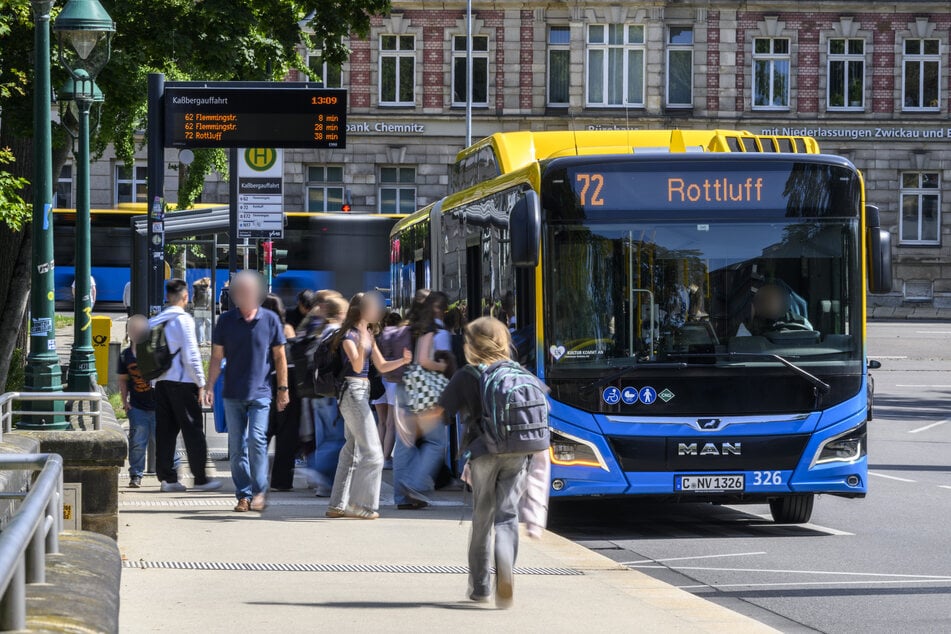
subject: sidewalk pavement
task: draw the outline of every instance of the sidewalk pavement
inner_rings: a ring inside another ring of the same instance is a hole
[[[892,320],[947,321],[951,321],[951,307],[936,307],[929,303],[911,304],[899,306],[868,306],[868,319],[885,321]]]
[[[261,631],[418,632],[503,628],[525,632],[630,631],[653,632],[773,632],[765,625],[623,566],[549,532],[540,540],[521,539],[513,609],[505,611],[467,601],[465,564],[470,517],[459,492],[435,494],[434,506],[422,511],[397,511],[392,505],[392,488],[385,483],[380,520],[325,519],[326,499],[315,498],[308,489],[271,494],[269,508],[263,513],[233,513],[234,492],[162,494],[150,476],[142,489],[130,490],[121,479],[119,545],[124,559],[120,621],[124,632],[257,632]],[[219,476],[231,485],[226,462],[218,462]]]

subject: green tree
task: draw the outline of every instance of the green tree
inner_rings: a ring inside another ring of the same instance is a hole
[[[152,72],[163,72],[171,80],[282,80],[292,68],[308,72],[298,46],[322,49],[326,61],[341,64],[350,53],[342,39],[349,35],[366,36],[373,16],[389,12],[390,0],[144,0],[100,0],[117,24],[111,60],[97,80],[107,99],[100,112],[100,124],[92,141],[94,151],[100,154],[111,144],[115,147],[118,159],[131,164],[146,121],[147,75]],[[32,198],[26,180],[32,174],[32,93],[33,26],[29,0],[0,0],[0,148],[9,148],[8,161],[0,165],[0,384],[5,382],[13,349],[24,344],[21,329],[28,296],[30,255],[29,209],[22,201]],[[218,150],[196,151],[196,159],[181,182],[180,200],[187,205],[197,199],[205,176],[212,170],[224,170],[223,154]],[[54,130],[54,175],[58,173],[70,150],[64,129]],[[53,59],[53,86],[61,85],[66,76]],[[58,0],[53,15],[66,1]]]

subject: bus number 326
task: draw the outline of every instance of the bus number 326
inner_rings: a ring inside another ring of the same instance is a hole
[[[754,471],[753,476],[753,486],[759,486],[782,485],[783,483],[781,471]]]

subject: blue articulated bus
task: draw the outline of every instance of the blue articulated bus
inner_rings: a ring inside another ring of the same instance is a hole
[[[889,240],[874,208],[865,208],[862,174],[846,159],[822,154],[812,138],[764,136],[734,131],[519,132],[495,134],[458,154],[452,194],[398,223],[391,236],[391,268],[394,305],[406,306],[415,289],[425,285],[442,290],[470,318],[493,314],[510,324],[520,360],[551,387],[552,497],[645,496],[680,502],[768,503],[777,523],[808,523],[817,493],[860,499],[867,493],[867,421],[872,410],[865,342],[865,295],[890,290]]]

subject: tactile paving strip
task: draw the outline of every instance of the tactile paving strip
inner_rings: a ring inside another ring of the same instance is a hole
[[[464,566],[424,565],[351,564],[287,563],[210,562],[128,560],[123,562],[123,568],[141,569],[223,571],[254,572],[301,572],[324,573],[381,573],[404,574],[468,574],[468,568]],[[582,576],[583,571],[566,568],[530,568],[515,568],[515,574],[531,576]]]

